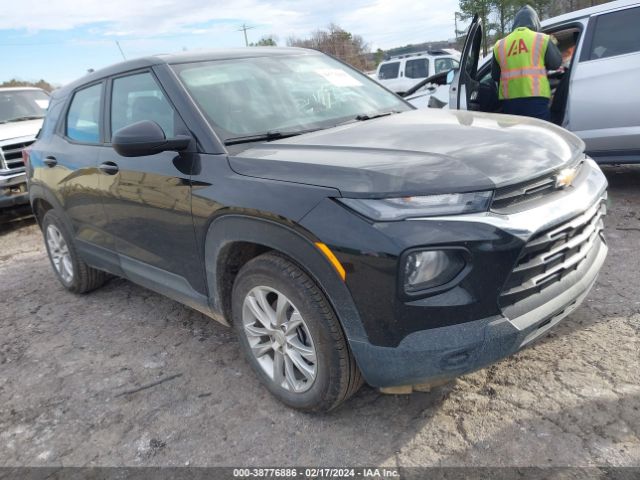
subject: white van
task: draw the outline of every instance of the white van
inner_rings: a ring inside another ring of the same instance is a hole
[[[421,52],[397,56],[383,62],[378,66],[375,77],[377,81],[389,89],[397,93],[402,94],[421,81],[435,74],[448,71],[459,66],[460,53],[454,50],[445,49],[435,51]]]

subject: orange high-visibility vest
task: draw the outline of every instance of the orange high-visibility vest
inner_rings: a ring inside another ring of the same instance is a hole
[[[533,97],[543,97],[550,98],[551,92],[544,61],[549,39],[548,35],[541,33],[535,32],[525,27],[520,27],[494,45],[493,53],[501,68],[499,95],[500,100]]]

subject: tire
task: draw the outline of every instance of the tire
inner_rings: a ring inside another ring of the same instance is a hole
[[[326,297],[313,280],[295,264],[277,253],[266,253],[251,260],[241,268],[235,280],[232,296],[232,319],[241,347],[247,360],[261,381],[274,396],[290,407],[309,412],[325,412],[335,408],[354,394],[363,383],[361,375],[349,348],[340,324]],[[265,314],[265,308],[271,308],[270,313]],[[269,328],[265,327],[265,320],[269,324]]]
[[[74,293],[86,293],[103,285],[109,276],[105,273],[88,266],[78,255],[71,235],[56,212],[49,210],[45,215],[42,222],[42,229],[48,256],[55,274],[58,279],[66,289]]]

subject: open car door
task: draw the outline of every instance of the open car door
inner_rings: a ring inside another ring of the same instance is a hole
[[[449,102],[450,109],[474,110],[478,110],[479,106],[478,102],[479,84],[477,77],[478,66],[482,41],[482,22],[476,14],[468,30],[462,53],[459,69],[455,75],[451,84],[449,93],[450,97]]]

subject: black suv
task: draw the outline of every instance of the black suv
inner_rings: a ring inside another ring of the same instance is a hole
[[[173,298],[235,328],[248,361],[267,388],[287,405],[306,410],[330,410],[349,397],[364,383],[398,392],[440,382],[489,364],[529,344],[577,307],[593,284],[608,250],[602,236],[606,180],[596,164],[582,153],[584,145],[575,135],[543,121],[463,111],[418,111],[364,75],[334,59],[314,51],[283,48],[248,48],[195,54],[189,53],[128,61],[91,74],[55,92],[41,132],[28,157],[30,201],[42,229],[51,262],[60,281],[70,292],[85,293],[103,284],[108,274],[120,276]]]

